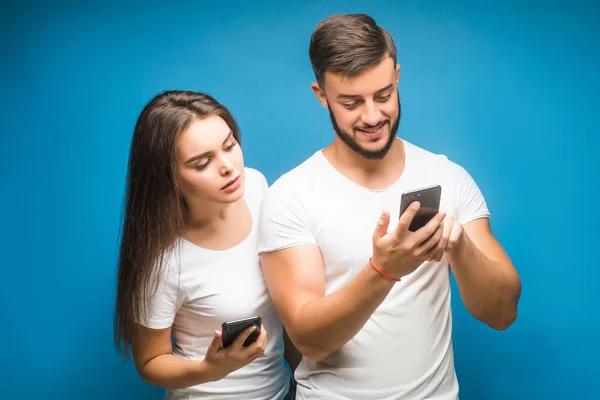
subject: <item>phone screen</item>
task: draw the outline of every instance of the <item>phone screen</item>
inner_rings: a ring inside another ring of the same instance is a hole
[[[222,324],[222,341],[223,347],[227,347],[233,343],[239,334],[251,326],[256,325],[257,329],[252,332],[244,342],[243,346],[246,347],[256,341],[260,333],[262,323],[260,317],[252,317],[240,320],[226,322]]]
[[[414,232],[426,225],[439,211],[441,192],[441,186],[437,185],[428,187],[406,192],[402,195],[400,217],[412,203],[416,201],[420,202],[420,207],[413,219],[409,227],[410,232]]]

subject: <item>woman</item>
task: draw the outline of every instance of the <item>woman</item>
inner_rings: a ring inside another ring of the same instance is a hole
[[[256,233],[260,203],[268,182],[260,172],[244,167],[238,127],[228,109],[206,94],[183,91],[170,91],[157,96],[146,105],[135,126],[130,152],[124,222],[120,252],[115,315],[115,339],[117,347],[127,354],[131,351],[138,371],[146,382],[166,389],[166,399],[281,399],[288,394],[290,379],[283,362],[284,346],[281,323],[264,284],[256,248]],[[247,328],[229,347],[223,348],[220,329],[223,322],[252,317],[261,316],[262,326],[255,342],[244,348],[244,341],[256,327]]]

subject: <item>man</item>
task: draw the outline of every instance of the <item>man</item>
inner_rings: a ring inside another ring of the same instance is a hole
[[[329,112],[336,136],[332,143],[277,180],[266,195],[261,213],[259,240],[264,275],[271,295],[289,336],[304,357],[296,371],[298,399],[457,399],[459,390],[453,363],[449,270],[453,270],[463,302],[473,316],[496,329],[506,329],[516,319],[521,282],[510,260],[491,232],[487,205],[478,187],[467,171],[444,156],[431,153],[395,136],[401,115],[398,89],[400,69],[396,62],[396,47],[390,34],[365,15],[340,15],[323,20],[312,34],[309,53],[316,79],[312,88],[318,100]],[[442,186],[440,212],[421,229],[411,232],[408,228],[418,209],[418,201],[399,216],[400,199],[403,192],[433,185]]]

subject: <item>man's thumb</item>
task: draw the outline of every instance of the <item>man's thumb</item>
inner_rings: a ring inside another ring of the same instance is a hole
[[[377,225],[374,232],[374,237],[376,238],[380,238],[386,234],[387,234],[387,232],[390,220],[390,215],[388,211],[384,210],[381,214],[380,217],[377,222]]]

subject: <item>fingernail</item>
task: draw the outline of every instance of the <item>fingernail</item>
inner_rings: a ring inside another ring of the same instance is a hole
[[[413,206],[414,209],[418,209],[419,207],[419,203],[414,203]]]

